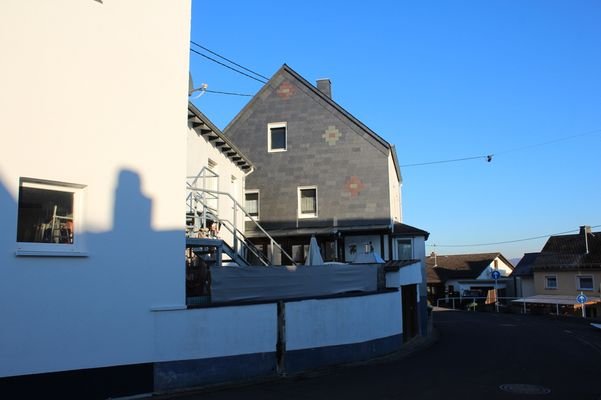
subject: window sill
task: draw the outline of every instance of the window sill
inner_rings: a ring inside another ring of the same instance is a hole
[[[15,252],[16,256],[23,256],[46,257],[87,257],[90,255],[86,252],[80,251],[59,251],[37,250],[24,250],[22,249]]]
[[[307,219],[318,218],[318,216],[316,215],[300,215],[299,214],[298,219]]]

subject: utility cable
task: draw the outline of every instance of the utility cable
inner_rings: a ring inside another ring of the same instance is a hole
[[[218,94],[228,95],[237,96],[251,97],[254,95],[250,94],[247,94],[232,92],[217,91],[205,89],[204,91],[209,93]]]
[[[495,154],[488,154],[490,155],[477,156],[464,158],[445,160],[427,162],[410,164],[400,165],[400,167],[407,167],[418,166],[435,164],[446,163],[464,161],[468,160],[481,159],[485,159],[488,161],[486,162],[491,162],[494,155]]]
[[[455,159],[434,161],[428,162],[408,164],[404,165],[400,165],[400,167],[409,167],[427,165],[445,163],[464,161],[483,158],[490,162],[492,161],[493,156],[497,156],[502,154],[506,154],[511,152],[524,150],[530,148],[542,146],[559,142],[569,140],[575,138],[589,135],[597,133],[601,133],[601,129],[597,129],[591,131],[559,138],[547,141],[519,147],[513,148],[492,154],[484,156],[479,156]]]
[[[220,58],[238,67],[259,77],[264,79],[265,80],[269,80],[269,78],[265,76],[247,68],[211,50],[191,40],[190,42],[194,45]]]
[[[551,236],[555,236],[568,234],[579,230],[577,229],[573,229],[568,231],[547,235],[543,235],[539,236],[520,239],[511,240],[496,242],[487,243],[469,244],[461,244],[463,245],[453,244],[448,245],[432,244],[433,245],[428,244],[427,246],[432,247],[475,247],[495,245],[504,244],[516,243],[526,241],[534,240],[543,238],[547,238]],[[601,225],[591,226],[591,230],[593,228],[601,227]]]
[[[213,58],[201,53],[198,51],[194,49],[190,49],[190,51],[223,66],[238,73],[248,77],[259,82],[263,84],[267,83],[267,82],[236,69],[217,60]]]

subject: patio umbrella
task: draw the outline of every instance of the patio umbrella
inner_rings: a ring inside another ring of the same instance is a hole
[[[320,252],[320,249],[317,243],[315,236],[312,236],[310,242],[308,253],[305,261],[305,265],[324,265],[324,262]]]

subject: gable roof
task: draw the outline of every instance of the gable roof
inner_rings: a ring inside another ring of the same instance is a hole
[[[601,232],[596,232],[586,233],[586,241],[584,232],[578,233],[579,234],[551,236],[548,240],[543,248],[534,265],[534,271],[539,270],[573,270],[578,269],[601,268]],[[588,243],[588,253],[585,251]]]
[[[207,138],[212,144],[234,163],[246,173],[250,173],[253,169],[253,166],[249,159],[234,145],[229,138],[225,135],[196,107],[190,102],[188,104],[188,120],[194,130],[200,135]]]
[[[512,272],[511,276],[533,276],[533,267],[536,260],[540,253],[525,253],[524,255]]]
[[[389,152],[392,156],[399,182],[401,182],[402,178],[395,147],[369,128],[329,97],[322,92],[286,64],[283,64],[263,87],[255,95],[232,120],[224,129],[224,133],[227,135],[228,130],[252,109],[255,103],[265,95],[268,90],[275,90],[276,86],[274,80],[285,72],[291,76],[303,87],[337,111],[354,125],[371,138],[381,146],[381,150]]]
[[[436,255],[436,266],[434,266],[435,262],[435,256],[430,256],[426,257],[426,261],[427,283],[443,283],[451,279],[475,279],[498,257],[504,262],[511,267],[513,266],[500,252],[495,253],[468,254],[452,255]]]

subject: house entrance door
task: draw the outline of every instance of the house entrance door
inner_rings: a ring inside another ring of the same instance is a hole
[[[417,311],[418,313],[417,292],[417,287],[414,283],[413,285],[406,285],[401,287],[402,312],[403,332],[403,338],[405,342],[416,336],[418,332],[418,318]]]

